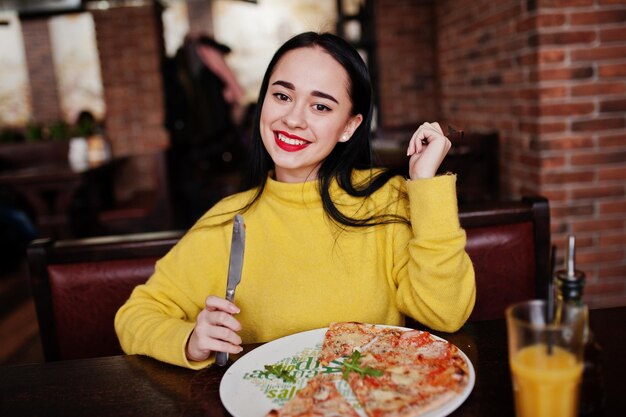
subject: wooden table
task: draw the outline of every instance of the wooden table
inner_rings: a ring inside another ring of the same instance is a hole
[[[113,159],[94,166],[90,166],[83,169],[73,169],[66,160],[41,165],[9,170],[0,171],[0,185],[11,187],[26,200],[34,212],[41,237],[66,238],[73,237],[71,230],[71,207],[77,192],[82,186],[88,189],[86,205],[86,209],[96,209],[97,205],[104,204],[102,200],[112,200],[112,168],[117,163],[117,159]]]
[[[226,368],[212,367],[199,371],[193,371],[169,365],[142,356],[117,356],[104,358],[0,367],[0,416],[163,416],[230,416],[220,401],[219,385]],[[468,323],[461,331],[454,334],[439,334],[463,349],[474,365],[477,377],[474,389],[464,404],[450,415],[455,416],[514,416],[510,376],[507,359],[506,328],[503,320]],[[602,416],[623,416],[626,410],[626,307],[591,311],[591,327],[604,350],[603,355],[607,397],[607,406]],[[256,346],[247,346],[245,353]]]

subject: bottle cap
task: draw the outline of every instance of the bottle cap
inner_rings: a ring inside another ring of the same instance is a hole
[[[570,235],[568,239],[568,243],[565,260],[564,269],[556,272],[555,275],[556,284],[559,288],[563,297],[565,300],[574,299],[582,299],[583,289],[585,281],[585,274],[581,271],[576,269],[575,260],[575,236]]]

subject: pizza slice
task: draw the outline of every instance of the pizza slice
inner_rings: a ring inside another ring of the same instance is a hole
[[[469,371],[466,363],[455,346],[443,340],[435,338],[427,332],[417,331],[389,332],[374,341],[363,353],[360,362],[361,367],[371,367],[382,371],[382,375],[377,376],[349,374],[348,383],[366,413],[370,416],[416,416],[438,407],[462,391],[468,382]]]
[[[469,382],[469,369],[465,360],[456,346],[442,339],[434,337],[429,333],[424,331],[411,331],[402,335],[399,345],[399,350],[405,357],[401,360],[407,365],[417,365],[427,377],[427,381],[431,386],[442,387],[457,392],[461,392]]]
[[[338,322],[331,324],[326,332],[318,358],[319,363],[324,367],[334,360],[346,356],[350,356],[355,350],[359,350],[369,343],[381,333],[381,328],[374,325],[356,322]]]
[[[272,410],[265,416],[267,417],[359,417],[359,415],[344,397],[339,393],[333,380],[326,375],[319,374],[309,380],[306,386],[301,390],[279,410]]]
[[[355,374],[349,375],[349,384],[364,412],[370,417],[416,417],[436,408],[445,403],[454,396],[454,392],[443,390],[438,390],[431,392],[427,389],[418,385],[407,385],[407,380],[413,376],[404,372],[386,372],[382,377],[376,378],[368,376],[362,378]]]

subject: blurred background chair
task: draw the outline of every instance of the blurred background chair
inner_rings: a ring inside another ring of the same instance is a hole
[[[102,207],[98,212],[97,217],[89,233],[90,236],[126,234],[171,230],[172,226],[172,204],[167,169],[167,164],[165,152],[155,152],[128,157],[124,164],[120,165],[114,174],[113,182],[116,188],[120,189],[134,177],[141,176],[143,171],[149,173],[150,186],[137,188],[117,197],[113,203],[106,207]]]
[[[452,145],[448,153],[438,169],[437,174],[441,175],[449,172],[457,174],[457,182],[456,187],[459,206],[481,202],[492,202],[500,200],[499,138],[497,132],[479,133],[466,133],[460,138],[451,136]],[[412,132],[403,129],[396,132],[388,130],[378,133],[378,139],[373,142],[376,162],[382,166],[394,169],[408,178],[408,167],[406,151]]]
[[[50,361],[115,355],[123,353],[114,330],[113,322],[116,311],[126,300],[135,286],[145,282],[154,271],[155,262],[173,247],[183,233],[178,231],[168,231],[59,241],[40,239],[33,242],[27,250],[31,289],[35,303],[45,361]]]

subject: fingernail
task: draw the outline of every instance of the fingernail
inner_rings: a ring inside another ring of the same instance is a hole
[[[239,353],[243,351],[243,347],[239,346],[238,353]]]

